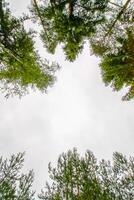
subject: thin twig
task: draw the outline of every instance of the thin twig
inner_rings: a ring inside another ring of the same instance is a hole
[[[108,1],[109,3],[113,5],[118,7],[123,8],[123,6],[122,6],[110,1]]]

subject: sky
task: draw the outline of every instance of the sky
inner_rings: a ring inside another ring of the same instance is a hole
[[[52,56],[46,53],[46,52],[42,47],[40,41],[37,41],[37,45],[40,51],[41,55],[51,60],[57,60],[62,67],[57,74],[57,80],[53,87],[49,89],[47,94],[43,94],[38,92],[34,92],[20,99],[16,97],[7,99],[5,99],[3,94],[0,94],[0,108],[1,112],[0,119],[0,154],[5,157],[7,157],[14,153],[26,151],[25,160],[25,170],[34,169],[35,177],[34,187],[39,192],[41,188],[43,188],[48,177],[47,168],[49,162],[55,163],[58,158],[59,154],[75,147],[77,147],[78,151],[82,156],[87,149],[92,151],[98,159],[111,159],[113,151],[118,151],[128,156],[133,155],[134,151],[134,147],[133,143],[134,139],[134,125],[133,121],[134,117],[134,101],[124,102],[120,100],[124,92],[113,92],[110,87],[106,87],[102,81],[99,66],[99,59],[91,55],[87,44],[85,44],[84,50],[74,63],[70,63],[66,61],[63,53],[60,47],[57,48],[56,55]],[[25,0],[21,1],[17,0],[11,0],[10,3],[11,8],[14,14],[18,15],[26,10],[29,0]]]

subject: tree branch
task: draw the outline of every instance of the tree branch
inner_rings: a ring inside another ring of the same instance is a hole
[[[121,16],[127,8],[127,7],[129,4],[131,0],[127,0],[126,2],[118,14],[117,14],[116,18],[113,22],[110,28],[106,34],[105,37],[107,37],[111,32],[116,23],[120,18]]]
[[[0,46],[3,50],[4,51],[9,55],[12,57],[21,64],[21,68],[24,70],[24,67],[23,68],[22,65],[24,66],[24,64],[20,59],[15,56],[12,52],[1,43]]]
[[[113,2],[109,1],[108,2],[113,5],[118,7],[123,8],[123,7]]]
[[[33,0],[33,3],[34,7],[36,10],[38,14],[38,16],[39,18],[44,31],[49,42],[49,39],[46,28],[45,28],[43,20],[39,9],[38,4],[36,0]]]

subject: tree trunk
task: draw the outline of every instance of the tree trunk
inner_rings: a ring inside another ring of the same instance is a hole
[[[49,39],[46,28],[45,28],[44,24],[41,13],[40,14],[40,10],[38,4],[36,0],[33,0],[33,5],[35,9],[37,12],[37,14],[39,18],[43,29],[45,33],[48,40],[49,42]]]
[[[7,32],[6,28],[7,30],[4,18],[3,4],[3,1],[2,3],[3,0],[0,0],[0,18],[1,32],[2,36],[3,34],[4,40],[0,42],[2,43],[2,44],[7,47],[8,46],[7,42],[8,44],[7,38],[8,40],[8,36]]]
[[[72,18],[73,17],[74,5],[73,3],[69,3],[69,18]]]

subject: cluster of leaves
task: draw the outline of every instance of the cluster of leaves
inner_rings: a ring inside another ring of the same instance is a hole
[[[3,200],[34,200],[34,193],[31,188],[32,186],[34,176],[33,171],[29,171],[29,173],[27,174],[22,174],[21,171],[23,166],[24,160],[24,153],[19,153],[16,155],[12,155],[10,159],[8,160],[6,159],[5,161],[1,156],[0,161],[0,199]]]
[[[0,88],[5,92],[7,97],[10,95],[17,95],[21,96],[29,91],[29,87],[30,88],[38,89],[42,91],[46,91],[47,87],[52,85],[55,80],[54,72],[58,69],[58,65],[53,62],[51,66],[47,60],[42,61],[34,47],[34,42],[33,38],[34,36],[34,32],[30,30],[31,31],[26,31],[24,27],[24,23],[25,17],[19,19],[13,16],[12,16],[7,4],[2,0],[0,0],[0,79],[1,83]]]
[[[79,200],[120,200],[132,200],[134,197],[134,158],[127,159],[126,157],[119,153],[115,152],[113,155],[113,162],[103,160],[98,164],[96,159],[92,152],[88,151],[86,152],[84,157],[80,157],[75,148],[73,151],[69,151],[66,153],[64,153],[59,157],[56,168],[53,168],[49,163],[49,172],[51,180],[51,184],[46,183],[46,189],[39,195],[40,199],[49,200],[68,200],[72,199]]]

